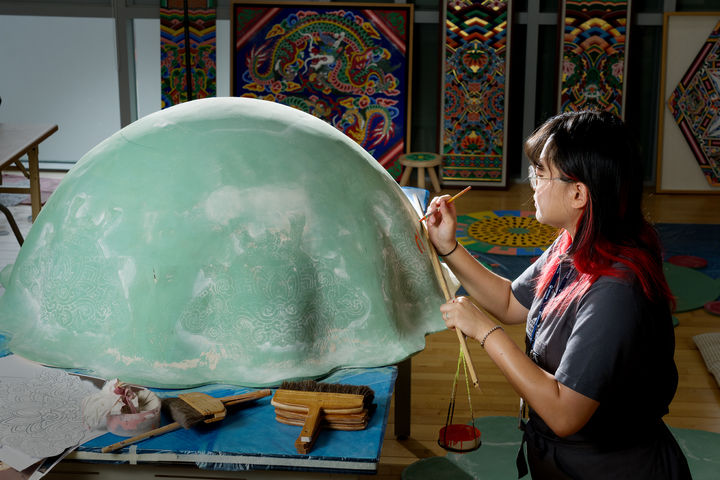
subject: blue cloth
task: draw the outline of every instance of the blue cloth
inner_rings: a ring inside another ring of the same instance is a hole
[[[10,354],[10,350],[8,348],[9,344],[9,340],[5,335],[1,334],[0,335],[0,357],[2,357],[6,356]]]
[[[297,454],[294,443],[301,431],[301,427],[282,424],[275,420],[274,408],[270,403],[271,397],[266,397],[234,411],[231,406],[226,418],[218,422],[198,425],[186,430],[182,429],[143,441],[137,444],[138,461],[143,461],[142,456],[160,453],[174,453],[178,455],[177,461],[197,463],[200,468],[214,470],[289,469],[303,469],[346,472],[351,471],[374,472],[380,456],[397,369],[393,366],[374,368],[348,369],[339,370],[322,380],[322,382],[369,386],[375,393],[375,410],[371,414],[367,428],[359,431],[322,430],[309,455]],[[190,390],[154,390],[160,397],[168,397],[191,391],[198,391],[219,397],[243,393],[251,390],[225,385],[212,385]],[[82,452],[100,452],[101,448],[125,439],[109,433],[83,444],[78,450],[82,459]],[[107,454],[106,460],[112,461],[112,454]],[[127,452],[130,446],[117,452]],[[171,421],[163,418],[163,425]]]
[[[424,213],[430,200],[429,199],[430,194],[429,190],[412,187],[401,187],[407,198],[412,202],[413,198],[417,198],[422,208]]]

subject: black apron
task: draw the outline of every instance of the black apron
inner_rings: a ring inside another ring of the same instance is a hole
[[[609,479],[618,480],[688,480],[692,478],[685,456],[666,425],[661,421],[650,427],[645,428],[634,438],[624,435],[615,442],[601,446],[590,442],[565,440],[555,435],[532,410],[528,421],[523,423],[523,438],[517,460],[518,478],[524,477],[529,470],[534,480],[605,480]],[[523,444],[527,445],[527,464],[523,448]]]

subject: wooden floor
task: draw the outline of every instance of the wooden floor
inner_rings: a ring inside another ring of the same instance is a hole
[[[391,411],[378,474],[381,479],[399,478],[403,469],[419,459],[441,455],[445,453],[436,443],[438,430],[444,424],[457,360],[458,348],[455,334],[448,332],[441,332],[427,337],[427,348],[412,358],[412,421],[410,438],[400,441],[394,438],[394,419]],[[720,433],[720,389],[706,369],[701,357],[692,340],[693,335],[711,331],[720,331],[720,318],[708,314],[701,310],[678,314],[680,324],[676,329],[676,360],[680,375],[679,387],[666,421],[670,426],[706,430]],[[469,346],[483,391],[472,390],[472,411],[476,417],[495,415],[517,415],[518,397],[475,341]],[[661,195],[649,193],[646,199],[647,216],[654,222],[675,223],[717,223],[720,196],[706,195]],[[486,210],[532,209],[532,195],[528,184],[518,184],[501,191],[473,189],[455,204],[460,214]],[[19,250],[14,237],[10,234],[0,237],[0,267],[13,262]],[[454,420],[466,423],[470,418],[468,403],[464,397],[459,397]],[[27,233],[30,207],[13,207],[14,214],[20,221],[22,230]],[[523,326],[506,328],[518,344],[522,344]],[[0,230],[9,230],[4,216],[0,215]],[[444,192],[454,194],[459,190],[453,189]]]

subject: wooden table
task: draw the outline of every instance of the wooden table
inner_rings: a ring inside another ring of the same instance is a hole
[[[4,123],[0,122],[0,170],[19,170],[28,178],[30,183],[29,187],[18,187],[0,186],[0,193],[29,193],[31,198],[32,218],[34,222],[41,209],[41,198],[39,172],[38,145],[59,129],[57,125],[25,125]],[[20,160],[24,155],[28,156],[29,169],[26,169]]]

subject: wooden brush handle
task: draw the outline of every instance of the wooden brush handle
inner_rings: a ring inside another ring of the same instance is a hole
[[[431,261],[434,271],[442,289],[446,301],[450,301],[452,297],[450,293],[434,246],[430,240],[427,230],[424,224],[420,224],[430,250]],[[480,389],[479,383],[466,341],[464,333],[458,328],[455,329],[460,345],[461,349],[465,359],[471,381],[476,388]]]
[[[224,397],[220,399],[225,406],[230,406],[245,402],[246,402],[269,396],[272,394],[271,390],[267,389],[242,394]]]
[[[319,403],[311,406],[305,418],[302,431],[296,440],[295,443],[296,450],[301,454],[307,454],[311,449],[319,432],[322,419],[322,409]]]
[[[178,421],[164,426],[124,440],[102,448],[101,453],[108,453],[145,439],[156,436],[176,430],[180,428]]]

